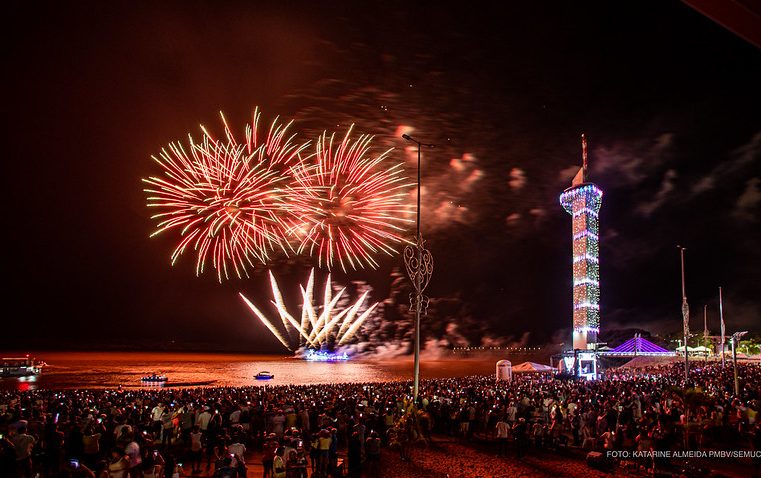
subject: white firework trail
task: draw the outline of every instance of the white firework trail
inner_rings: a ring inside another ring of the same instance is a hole
[[[309,348],[318,349],[329,342],[334,335],[336,345],[344,345],[352,339],[363,323],[371,314],[378,305],[377,301],[361,313],[359,313],[367,299],[367,291],[355,302],[346,307],[336,307],[346,290],[342,289],[333,297],[329,274],[325,284],[322,307],[314,304],[314,269],[312,269],[306,285],[300,287],[303,300],[300,322],[287,310],[279,287],[274,275],[270,271],[270,283],[274,300],[270,302],[277,310],[283,330],[274,324],[278,319],[272,320],[266,317],[243,293],[238,293],[246,304],[258,318],[286,348],[292,351],[302,344]],[[321,314],[316,312],[321,308]]]

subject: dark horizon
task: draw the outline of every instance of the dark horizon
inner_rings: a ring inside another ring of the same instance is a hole
[[[219,110],[239,135],[255,106],[261,107],[265,124],[279,114],[310,139],[324,129],[340,132],[354,122],[356,131],[375,134],[378,149],[395,148],[392,156],[414,174],[414,154],[400,137],[400,130],[438,146],[424,159],[422,223],[436,263],[428,295],[457,302],[456,311],[426,320],[469,327],[474,324],[501,340],[540,345],[561,339],[571,329],[571,220],[557,201],[581,162],[580,133],[588,137],[591,180],[605,191],[601,213],[601,321],[603,332],[638,327],[658,334],[682,331],[678,243],[686,246],[687,289],[693,331],[703,332],[703,304],[707,304],[711,331],[718,332],[718,286],[724,286],[727,332],[748,329],[758,334],[761,315],[761,191],[761,50],[680,2],[585,3],[580,5],[418,5],[403,3],[257,5],[195,1],[146,5],[87,3],[13,6],[3,81],[8,96],[6,129],[10,207],[7,239],[9,287],[4,294],[9,310],[0,349],[17,350],[80,346],[91,349],[158,344],[206,344],[210,350],[277,352],[282,349],[237,297],[240,290],[264,304],[270,300],[266,269],[219,285],[214,272],[195,277],[192,254],[183,256],[175,267],[168,265],[176,234],[148,239],[153,228],[140,179],[159,172],[150,156],[172,141],[200,134],[199,123],[220,133]],[[335,282],[365,281],[373,287],[374,302],[389,297],[394,267],[404,270],[401,256],[381,259],[378,271],[332,272]],[[313,262],[303,259],[273,268],[292,298]]]

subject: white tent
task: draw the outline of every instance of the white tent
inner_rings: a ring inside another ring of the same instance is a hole
[[[549,366],[532,362],[525,362],[518,365],[512,366],[512,373],[545,373],[554,371],[555,369]]]
[[[512,379],[512,365],[510,361],[506,360],[501,360],[496,363],[496,381],[502,380],[510,382]]]

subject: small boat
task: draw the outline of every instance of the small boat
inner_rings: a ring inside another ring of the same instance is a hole
[[[141,378],[141,382],[145,383],[149,383],[153,384],[158,383],[164,383],[168,381],[168,377],[166,375],[162,375],[152,374],[153,375],[146,376]]]
[[[273,379],[275,375],[271,373],[266,371],[261,371],[254,377],[258,380],[266,380]]]
[[[23,357],[18,357],[4,358],[0,359],[0,377],[33,377],[41,373],[42,367],[46,365],[44,362],[35,362],[35,359],[27,355]]]

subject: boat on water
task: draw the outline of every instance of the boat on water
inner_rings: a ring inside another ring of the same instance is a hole
[[[152,374],[152,375],[145,376],[141,378],[141,382],[149,384],[159,384],[168,382],[168,377],[165,375]]]
[[[261,371],[254,377],[258,380],[266,380],[273,379],[275,375],[267,371]]]
[[[27,377],[39,375],[41,373],[44,362],[40,363],[36,363],[34,358],[27,355],[24,357],[10,357],[0,359],[0,377]]]

